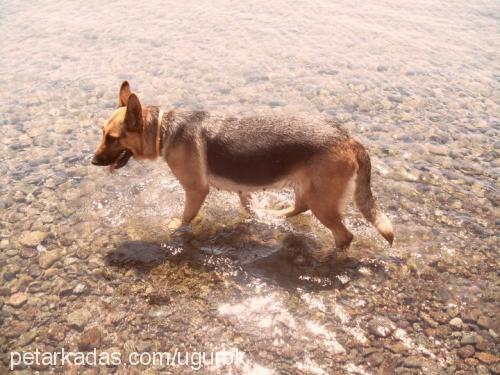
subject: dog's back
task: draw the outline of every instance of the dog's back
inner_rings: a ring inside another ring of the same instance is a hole
[[[176,111],[172,120],[173,127],[170,139],[172,143],[190,141],[202,144],[205,151],[208,173],[217,177],[227,179],[237,184],[259,187],[272,185],[288,176],[299,168],[303,168],[316,157],[330,153],[336,149],[340,153],[349,139],[348,133],[337,124],[320,117],[253,116],[244,118],[228,117],[218,114],[203,112]]]

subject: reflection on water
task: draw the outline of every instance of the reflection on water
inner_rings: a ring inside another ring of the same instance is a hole
[[[454,3],[445,1],[397,2],[388,0],[362,3],[315,1],[299,4],[278,0],[263,4],[242,2],[176,3],[120,4],[118,17],[116,5],[91,2],[76,4],[47,0],[36,6],[9,0],[0,10],[0,106],[1,151],[0,176],[0,258],[2,281],[0,292],[2,365],[7,365],[9,350],[80,348],[87,329],[97,326],[100,337],[91,343],[100,350],[146,351],[235,349],[246,354],[244,363],[224,368],[206,367],[207,372],[263,373],[276,371],[324,374],[335,373],[450,372],[498,372],[498,242],[495,230],[498,200],[499,50],[498,37],[498,4],[493,1]],[[269,217],[263,209],[288,205],[293,199],[290,191],[258,193],[254,200],[255,218],[244,216],[236,195],[212,190],[190,233],[171,237],[172,220],[182,213],[183,192],[164,164],[132,162],[114,175],[90,165],[90,157],[99,139],[101,126],[116,104],[119,83],[128,78],[144,103],[246,114],[303,112],[333,117],[369,148],[374,168],[373,188],[396,228],[396,245],[389,249],[353,208],[345,220],[356,236],[351,249],[320,264],[310,254],[333,243],[331,236],[309,213],[287,221]],[[79,327],[67,320],[84,309],[93,313]]]

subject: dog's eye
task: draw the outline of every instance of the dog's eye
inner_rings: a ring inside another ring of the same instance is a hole
[[[106,143],[109,145],[113,145],[117,143],[118,141],[118,137],[114,137],[108,134],[106,137]]]

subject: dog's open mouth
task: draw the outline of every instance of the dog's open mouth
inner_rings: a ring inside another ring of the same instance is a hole
[[[133,154],[130,150],[125,149],[120,153],[118,157],[109,167],[110,172],[114,172],[113,171],[121,168],[126,165],[128,161]]]

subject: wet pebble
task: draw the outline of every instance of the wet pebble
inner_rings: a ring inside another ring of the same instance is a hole
[[[420,356],[409,356],[404,359],[402,363],[404,367],[413,368],[420,368],[423,366],[425,362],[425,358],[424,358]]]
[[[475,350],[473,346],[471,345],[467,345],[462,347],[457,350],[457,354],[463,359],[471,357],[475,354]]]
[[[20,347],[21,347],[25,346],[29,344],[34,340],[37,335],[36,331],[30,331],[23,333],[16,341],[16,345]]]
[[[38,252],[36,248],[28,247],[30,248],[23,248],[20,253],[21,258],[27,259],[30,258],[36,257],[38,254]]]
[[[20,271],[20,267],[16,264],[10,264],[4,269],[3,274],[3,279],[8,282],[9,281],[13,280]]]
[[[26,303],[28,299],[28,295],[26,293],[20,292],[18,292],[11,295],[8,301],[8,304],[12,306],[17,308],[20,307]]]
[[[464,333],[460,342],[461,345],[474,345],[483,341],[482,337],[480,336],[476,333],[470,333],[466,332],[468,333]]]
[[[395,328],[393,322],[388,319],[384,317],[379,317],[371,320],[368,324],[368,331],[378,337],[387,337]]]
[[[78,342],[78,348],[83,351],[88,350],[92,350],[95,348],[99,348],[101,343],[102,335],[101,330],[97,327],[93,327],[84,331],[80,336]]]
[[[82,309],[74,311],[68,315],[67,320],[68,325],[74,328],[81,330],[89,321],[91,317],[91,313],[88,309],[82,308]]]
[[[78,283],[73,289],[73,293],[78,295],[81,294],[85,293],[88,289],[87,285],[83,283]]]
[[[40,255],[38,259],[40,267],[44,269],[46,269],[52,266],[61,256],[61,251],[59,250],[54,250],[50,251],[46,251],[41,254]]]
[[[384,360],[384,354],[380,352],[376,352],[371,354],[366,358],[367,363],[372,366],[379,366]]]
[[[11,338],[18,337],[30,329],[30,323],[23,321],[16,321],[11,323],[11,325],[7,327],[3,333],[4,337]]]
[[[64,340],[66,333],[66,328],[64,325],[56,323],[56,324],[51,325],[49,329],[48,330],[47,334],[50,339],[60,342],[60,341]]]
[[[49,233],[40,231],[24,231],[26,232],[22,232],[19,238],[19,242],[20,244],[25,246],[36,247],[37,245],[41,243],[48,237]]]
[[[456,317],[449,321],[449,325],[455,330],[461,330],[463,327],[463,322],[460,318]]]
[[[475,354],[475,358],[476,358],[482,362],[487,364],[491,364],[496,363],[500,361],[500,357],[487,352],[476,352]]]

